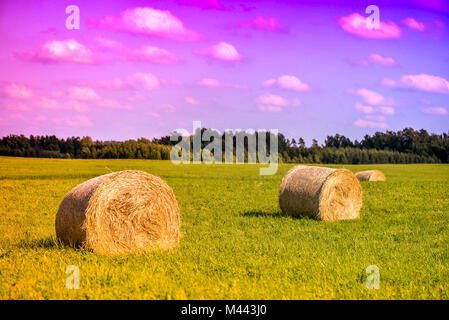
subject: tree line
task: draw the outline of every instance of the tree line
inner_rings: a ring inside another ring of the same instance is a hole
[[[361,141],[352,140],[342,135],[327,136],[323,144],[319,145],[317,140],[313,139],[311,145],[307,147],[302,137],[287,139],[282,133],[277,134],[279,158],[279,162],[338,164],[402,163],[449,163],[449,137],[447,133],[439,134],[429,134],[425,129],[417,130],[408,127],[400,131],[377,132],[372,135],[365,135]],[[89,137],[71,137],[64,139],[53,136],[38,136],[10,135],[0,139],[0,155],[27,157],[100,159],[150,159],[169,160],[171,147],[178,141],[171,141],[169,136],[151,139],[141,138],[137,140],[115,141],[94,141]],[[252,135],[256,135],[256,142],[258,133],[246,133],[244,138],[245,152],[247,152],[248,141]],[[267,134],[266,140],[267,150],[269,150],[270,138]],[[201,149],[211,142],[201,142]],[[234,151],[236,143],[235,135],[233,141]],[[193,135],[189,140],[193,143]],[[223,153],[225,148],[223,143]]]
[[[136,140],[128,140],[123,142],[109,141],[94,141],[89,137],[72,137],[65,139],[61,139],[54,136],[35,136],[31,135],[29,138],[22,135],[10,135],[0,139],[0,155],[27,157],[58,158],[104,159],[155,159],[166,160],[170,159],[170,146],[154,143],[147,139],[143,138]]]

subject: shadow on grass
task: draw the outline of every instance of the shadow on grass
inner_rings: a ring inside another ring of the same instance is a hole
[[[38,239],[21,240],[16,246],[20,248],[29,249],[39,249],[37,248],[51,249],[62,248],[62,244],[54,237],[50,236],[49,237]]]
[[[75,244],[69,244],[71,245],[64,244],[56,238],[53,236],[48,236],[48,237],[40,239],[21,240],[16,246],[19,248],[26,249],[64,249],[62,248],[72,249],[77,251],[82,249],[77,245]]]
[[[292,216],[281,213],[283,212],[278,211],[274,212],[254,211],[247,211],[242,214],[242,216],[251,217],[275,218],[286,218],[302,220],[316,220],[308,216],[302,216],[304,217],[296,216]]]
[[[246,211],[242,214],[243,216],[252,217],[262,217],[279,218],[283,218],[288,217],[280,212],[271,212],[257,211],[251,210],[253,211]]]

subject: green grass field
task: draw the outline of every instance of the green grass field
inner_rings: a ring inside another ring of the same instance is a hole
[[[410,299],[449,299],[449,165],[376,165],[344,166],[352,171],[379,168],[387,175],[387,182],[362,183],[364,202],[360,219],[355,221],[327,222],[281,216],[278,207],[277,192],[282,176],[293,165],[281,165],[275,176],[259,176],[258,165],[174,165],[168,161],[126,160],[63,160],[14,158],[0,157],[0,299]],[[54,220],[60,201],[70,189],[89,178],[109,172],[108,168],[112,170],[138,169],[160,176],[173,188],[181,210],[183,237],[178,248],[172,251],[107,257],[83,250],[60,246],[55,238]],[[77,265],[80,270],[80,290],[67,290],[65,283],[68,276],[65,272],[67,265]],[[366,269],[371,264],[380,268],[380,289],[366,289]]]

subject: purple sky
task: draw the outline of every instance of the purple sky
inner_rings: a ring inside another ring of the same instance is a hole
[[[0,6],[0,136],[11,134],[54,134],[60,137],[89,135],[95,139],[115,140],[166,135],[178,127],[192,131],[192,120],[201,120],[203,127],[219,129],[278,129],[289,137],[304,137],[308,143],[316,137],[321,143],[328,134],[341,133],[355,140],[379,130],[399,130],[405,127],[422,128],[438,133],[447,132],[449,127],[449,0],[380,1],[235,1],[213,0],[109,1],[42,1],[2,0]],[[80,12],[80,30],[68,30],[65,25],[68,15],[64,11],[69,4],[78,5]],[[380,9],[380,29],[367,29],[365,8],[374,2]]]

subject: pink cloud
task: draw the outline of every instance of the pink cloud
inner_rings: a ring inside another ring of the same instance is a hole
[[[395,114],[395,112],[394,108],[390,107],[383,106],[376,108],[372,106],[368,105],[364,105],[356,101],[355,108],[356,109],[366,114],[367,114],[367,118],[371,120],[376,120],[376,116],[379,118],[383,116],[377,116],[373,115],[376,113],[380,113],[384,115],[391,115]]]
[[[72,127],[92,127],[93,125],[93,123],[84,115],[79,115],[69,119],[63,120],[65,123],[66,124]]]
[[[66,103],[68,108],[77,112],[85,112],[89,111],[89,107],[84,103],[76,100],[71,100]]]
[[[141,92],[137,91],[133,93],[134,94],[130,96],[129,95],[128,100],[131,101],[145,100],[145,94],[144,96]]]
[[[126,82],[123,80],[119,78],[111,78],[113,79],[105,80],[98,80],[86,82],[86,84],[93,87],[98,88],[113,90],[118,90],[122,89],[126,86]]]
[[[128,110],[133,109],[132,105],[126,104],[122,104],[115,99],[105,98],[101,97],[94,89],[87,87],[70,87],[65,94],[65,92],[57,93],[57,99],[41,97],[34,103],[39,107],[44,109],[61,110],[72,110],[78,112],[85,112],[89,111],[89,107],[87,103],[102,107],[113,109]]]
[[[146,45],[139,48],[132,49],[124,47],[120,42],[110,39],[102,37],[97,37],[96,40],[100,46],[114,51],[120,56],[122,60],[129,61],[145,61],[157,64],[172,64],[178,62],[178,57],[173,53],[167,50],[160,48],[156,46],[150,46]]]
[[[161,84],[163,85],[167,85],[167,86],[169,85],[178,86],[182,84],[179,80],[173,79],[160,79]]]
[[[413,18],[409,17],[407,18],[402,20],[401,23],[411,29],[415,31],[421,32],[425,30],[425,26],[424,23],[420,22],[419,22]]]
[[[197,86],[213,88],[228,88],[243,89],[247,89],[246,85],[223,83],[216,79],[208,78],[203,78],[203,79],[195,83]]]
[[[102,99],[100,100],[95,103],[99,106],[112,109],[125,110],[131,110],[133,109],[132,105],[128,104],[122,104],[116,100],[112,99]]]
[[[256,98],[256,103],[260,111],[265,112],[282,112],[284,107],[295,106],[299,106],[302,102],[297,98],[295,98],[290,101],[281,96],[268,93],[266,93]]]
[[[237,25],[244,28],[248,28],[257,29],[276,32],[281,32],[285,31],[285,26],[279,21],[276,18],[272,17],[257,16],[253,20],[249,21],[242,21]]]
[[[432,92],[436,93],[449,94],[449,81],[444,78],[436,76],[425,74],[420,74],[416,75],[405,75],[401,77],[398,81],[387,78],[383,78],[382,84],[385,86],[400,88],[406,88],[421,91]]]
[[[27,86],[20,84],[13,83],[6,85],[3,89],[3,93],[10,98],[15,99],[28,99],[32,98],[33,93],[32,92]]]
[[[144,114],[151,116],[153,118],[160,118],[160,115],[156,112],[147,112]]]
[[[125,79],[114,78],[107,80],[102,79],[85,81],[84,80],[83,85],[90,87],[111,90],[136,89],[143,88],[147,90],[152,90],[159,89],[163,81],[156,76],[151,73],[147,72],[139,72],[131,75]],[[144,98],[140,93],[131,98],[133,100],[141,100]]]
[[[259,104],[264,104],[280,106],[288,106],[289,104],[288,100],[280,96],[272,94],[266,93],[257,98],[256,101]]]
[[[178,0],[178,3],[182,5],[191,6],[199,8],[205,10],[212,10],[210,9],[219,10],[223,10],[225,9],[223,5],[221,4],[219,0]]]
[[[100,96],[97,94],[95,90],[91,88],[79,87],[73,87],[69,89],[69,96],[71,99],[75,99],[85,101],[96,101],[100,100]]]
[[[380,107],[380,111],[382,114],[389,115],[394,115],[395,113],[395,109],[391,107]]]
[[[196,83],[198,84],[196,85],[207,87],[220,87],[221,85],[220,81],[215,79],[207,78],[205,78]]]
[[[72,101],[65,103],[63,103],[58,100],[50,98],[44,97],[42,97],[35,101],[35,105],[40,108],[50,110],[74,110],[79,112],[83,112],[88,110],[87,106],[83,106],[83,104],[76,101]]]
[[[366,103],[372,105],[377,105],[384,104],[385,102],[385,98],[380,94],[374,91],[366,89],[359,89],[357,92],[358,95],[363,98]]]
[[[357,127],[364,128],[371,128],[386,129],[388,128],[388,124],[384,122],[380,121],[375,121],[360,119],[359,119],[354,122],[354,123]]]
[[[63,107],[58,100],[48,98],[44,97],[41,97],[35,102],[37,106],[42,108],[45,109],[49,109],[53,110],[62,109]]]
[[[167,50],[154,46],[144,46],[137,49],[125,49],[120,52],[121,57],[125,60],[145,61],[157,64],[173,64],[178,62],[178,57],[174,54]]]
[[[82,101],[93,102],[95,105],[112,109],[131,110],[132,106],[128,104],[124,105],[117,101],[117,100],[106,98],[101,97],[95,90],[91,88],[79,87],[71,87],[68,95],[70,99],[80,100]],[[87,110],[87,106],[86,106],[78,101],[72,101],[68,103],[73,107],[74,110],[79,111]]]
[[[187,103],[193,105],[199,105],[200,103],[199,101],[192,97],[185,97],[184,100]]]
[[[430,107],[432,108],[427,108],[423,109],[423,112],[428,114],[439,115],[448,115],[449,113],[446,108],[438,107]]]
[[[435,18],[430,21],[426,22],[419,22],[413,18],[409,17],[402,20],[401,23],[406,26],[410,29],[414,31],[418,32],[424,35],[440,40],[445,36],[446,25],[445,21],[441,19]]]
[[[258,109],[262,112],[267,112],[278,113],[283,111],[283,108],[281,106],[265,105],[258,105]]]
[[[374,28],[370,29],[367,25],[367,17],[363,16],[358,13],[354,13],[347,16],[342,17],[338,19],[338,23],[343,30],[358,37],[374,39],[384,39],[397,38],[401,37],[401,31],[399,27],[393,22],[388,22],[380,21],[380,26],[378,29]]]
[[[100,37],[95,38],[95,40],[99,46],[109,49],[120,49],[124,46],[121,43],[115,40],[103,37],[100,36]]]
[[[358,61],[356,61],[356,64],[366,65],[377,64],[375,65],[390,66],[396,66],[397,62],[391,57],[385,57],[379,54],[369,54],[365,59]]]
[[[89,19],[87,23],[108,29],[129,33],[141,34],[145,35],[182,41],[198,41],[205,37],[195,31],[186,28],[181,20],[175,16],[168,10],[160,10],[149,7],[128,8],[118,16],[107,15],[100,19]]]
[[[308,91],[310,90],[310,86],[306,83],[303,82],[298,78],[294,76],[288,75],[283,75],[275,79],[270,79],[265,81],[262,85],[266,87],[269,87],[275,85],[281,88],[288,89],[296,91]]]
[[[127,82],[134,85],[138,84],[142,85],[145,89],[150,90],[158,89],[160,86],[160,82],[158,78],[154,75],[150,73],[136,73],[129,78]]]
[[[355,108],[358,110],[364,112],[362,113],[370,114],[375,112],[375,109],[371,106],[362,105],[361,103],[357,102],[356,103]]]
[[[45,97],[40,97],[34,101],[34,106],[44,109],[51,110],[72,110],[78,112],[85,112],[89,111],[89,107],[83,102],[76,100],[71,100],[59,101],[61,100]]]
[[[159,109],[164,112],[168,113],[172,113],[176,112],[176,108],[171,104],[164,104],[160,106]]]
[[[197,54],[210,57],[215,59],[227,61],[235,61],[242,60],[243,56],[238,52],[236,48],[232,45],[223,41],[217,44],[210,47],[204,50],[195,50],[194,52]]]
[[[26,60],[40,62],[67,62],[85,64],[91,64],[95,62],[92,51],[76,40],[71,39],[69,40],[51,40],[44,43],[43,45],[32,52],[28,53],[23,53],[15,54],[20,58]]]
[[[365,117],[369,120],[384,122],[386,120],[385,116],[381,115],[368,115]]]
[[[380,83],[384,86],[391,87],[398,87],[400,82],[389,78],[383,78],[382,82]]]

